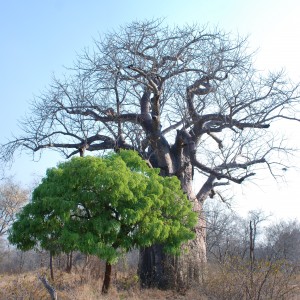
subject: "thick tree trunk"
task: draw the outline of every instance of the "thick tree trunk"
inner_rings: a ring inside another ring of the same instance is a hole
[[[110,263],[106,262],[105,273],[102,289],[102,294],[107,294],[110,286],[111,280],[112,265]]]
[[[205,221],[202,214],[202,207],[195,198],[194,203],[194,210],[198,212],[199,217],[197,226],[195,228],[196,238],[185,245],[183,247],[181,255],[177,257],[167,257],[168,261],[168,272],[170,275],[169,282],[169,286],[174,287],[178,290],[185,290],[189,288],[194,285],[198,286],[202,281],[205,274],[206,259],[205,228]]]
[[[183,246],[182,254],[178,257],[164,254],[161,246],[156,245],[142,250],[140,252],[139,273],[142,287],[174,288],[180,290],[189,288],[192,285],[199,285],[201,282],[205,273],[206,256],[205,231],[205,220],[203,214],[201,203],[197,200],[192,190],[193,174],[193,170],[188,154],[189,149],[182,149],[177,157],[177,163],[173,164],[180,170],[180,174],[177,175],[181,182],[183,190],[186,192],[193,205],[193,209],[197,212],[199,217],[197,225],[195,228],[196,238]]]
[[[151,247],[145,248],[140,251],[139,275],[141,282],[141,286],[145,288],[156,287],[163,289],[174,288],[180,290],[184,290],[193,285],[199,285],[201,282],[205,273],[206,256],[205,233],[205,221],[202,215],[201,205],[195,199],[194,208],[199,214],[199,220],[195,230],[196,238],[183,246],[182,254],[179,256],[166,255],[162,250],[161,245],[155,245]]]
[[[191,134],[184,129],[177,131],[175,143],[172,147],[161,132],[159,114],[160,109],[159,104],[160,93],[154,95],[149,103],[149,93],[145,92],[141,100],[141,114],[145,131],[150,138],[149,159],[153,167],[160,168],[160,175],[165,176],[176,175],[181,182],[182,188],[193,203],[194,210],[198,213],[199,219],[198,223],[195,229],[196,238],[182,248],[185,248],[180,257],[174,257],[163,253],[161,246],[157,245],[140,250],[139,273],[142,287],[173,288],[184,289],[195,283],[199,284],[203,276],[206,259],[205,232],[205,223],[202,212],[202,206],[197,200],[192,188],[193,178],[193,168],[191,159],[195,154],[195,140]],[[149,105],[151,101],[151,119],[149,113]]]
[[[194,228],[196,236],[194,240],[189,241],[183,248],[182,254],[178,257],[174,257],[170,259],[170,263],[171,269],[169,273],[174,276],[171,281],[171,284],[180,290],[184,290],[194,285],[199,286],[205,274],[206,256],[206,245],[205,241],[206,235],[206,225],[202,205],[197,199],[194,193],[192,184],[193,182],[194,170],[191,161],[191,154],[194,150],[194,142],[183,136],[185,146],[181,150],[178,156],[178,163],[182,171],[178,175],[183,189],[192,203],[193,209],[198,215],[198,222],[195,228]]]
[[[152,287],[165,288],[167,285],[167,275],[166,270],[164,266],[165,260],[165,255],[162,250],[162,246],[158,245],[154,245],[154,246],[141,249],[140,254],[139,273],[142,287],[148,288]]]

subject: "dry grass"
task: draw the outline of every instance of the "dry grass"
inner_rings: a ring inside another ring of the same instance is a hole
[[[278,261],[273,263],[266,261],[257,262],[252,270],[250,265],[238,258],[221,265],[210,266],[203,287],[203,292],[207,295],[208,299],[223,300],[262,300],[266,299],[279,300],[300,300],[300,278],[297,268],[283,261]]]
[[[236,260],[222,267],[210,265],[204,285],[195,287],[182,294],[172,290],[164,291],[156,289],[140,289],[136,270],[123,268],[123,272],[119,270],[113,277],[111,290],[107,296],[101,294],[102,279],[98,268],[94,263],[94,269],[89,266],[89,268],[84,267],[75,269],[71,274],[56,269],[54,282],[50,282],[52,286],[56,289],[59,300],[93,300],[97,299],[116,300],[164,300],[182,300],[186,299],[201,300],[228,300],[273,299],[300,300],[300,276],[288,269],[286,265],[271,265],[261,264],[256,270],[250,280],[249,270],[247,266]],[[0,274],[0,299],[10,300],[36,300],[49,299],[49,295],[42,283],[38,278],[38,275],[49,275],[49,270],[42,268],[35,271],[28,272],[24,272],[20,274]],[[259,298],[257,292],[260,286],[261,288]],[[287,271],[283,272],[283,266]]]
[[[131,274],[126,275],[121,273],[114,281],[113,285],[108,295],[101,295],[101,289],[102,279],[97,280],[90,278],[84,278],[78,274],[70,274],[63,272],[57,272],[55,282],[50,282],[56,290],[59,300],[93,300],[97,299],[116,300],[124,300],[128,299],[133,300],[161,300],[165,299],[171,300],[175,299],[179,300],[188,299],[202,300],[206,299],[199,294],[197,290],[191,290],[183,295],[174,291],[164,291],[156,289],[140,289],[138,284],[137,277]],[[38,271],[12,275],[0,275],[0,299],[13,300],[29,299],[36,300],[49,299],[49,295],[42,283],[38,279],[38,275],[46,272],[43,268]]]

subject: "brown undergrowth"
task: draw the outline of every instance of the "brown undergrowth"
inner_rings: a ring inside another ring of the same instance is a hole
[[[136,300],[146,300],[153,299],[161,300],[165,299],[171,300],[176,299],[180,300],[187,299],[206,299],[200,295],[198,291],[193,289],[183,294],[173,291],[164,291],[157,289],[140,289],[137,276],[133,274],[120,272],[115,277],[113,281],[113,285],[108,295],[102,295],[101,290],[102,278],[95,279],[90,276],[85,277],[81,274],[75,273],[69,274],[62,271],[58,271],[54,281],[50,281],[49,277],[47,276],[50,283],[56,290],[58,300],[93,300],[97,299],[116,300],[123,300],[127,299]],[[49,270],[42,269],[35,271],[27,272],[20,274],[0,274],[0,299],[13,300],[30,299],[35,300],[50,299],[47,291],[37,276],[45,274]]]
[[[294,300],[300,300],[300,276],[298,268],[283,261],[269,262],[261,261],[252,266],[247,262],[237,258],[229,260],[223,264],[208,264],[205,280],[201,286],[195,286],[183,293],[172,290],[163,291],[158,289],[141,289],[135,267],[131,267],[124,263],[120,263],[113,274],[111,290],[108,295],[102,295],[101,290],[103,278],[103,265],[91,257],[87,263],[79,264],[74,267],[72,273],[68,273],[61,269],[56,269],[54,281],[50,281],[49,268],[37,268],[28,272],[22,271],[0,273],[0,300],[35,300],[50,299],[49,293],[38,277],[45,276],[56,291],[58,300],[94,300],[98,299],[115,300],[164,300],[182,300],[186,299],[197,300],[263,300],[267,299]]]
[[[263,260],[255,262],[253,265],[246,261],[236,258],[232,258],[225,263],[216,265],[210,265],[203,286],[202,292],[206,295],[208,299],[217,300],[300,300],[300,281],[299,268],[285,261],[279,261],[272,262]]]

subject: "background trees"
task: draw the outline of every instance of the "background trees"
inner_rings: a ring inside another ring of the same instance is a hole
[[[282,72],[262,75],[252,66],[252,55],[247,52],[247,40],[229,35],[219,30],[210,30],[201,26],[167,27],[159,20],[140,22],[134,22],[96,41],[94,49],[86,50],[78,59],[69,75],[62,79],[55,78],[47,90],[33,101],[31,114],[21,122],[25,133],[5,145],[1,149],[4,159],[10,159],[18,148],[35,152],[50,148],[60,151],[66,158],[78,154],[83,156],[86,151],[97,151],[122,148],[135,150],[154,167],[159,168],[162,176],[176,175],[180,180],[182,188],[187,194],[199,215],[199,222],[195,229],[197,238],[189,244],[189,252],[174,264],[176,277],[170,275],[167,270],[161,270],[163,255],[158,247],[142,253],[142,268],[144,273],[153,276],[148,282],[155,285],[162,283],[162,276],[156,275],[157,269],[163,275],[165,283],[171,280],[187,285],[201,278],[201,264],[205,262],[204,221],[201,217],[202,205],[206,198],[215,194],[215,188],[234,183],[240,183],[254,176],[259,166],[268,167],[276,177],[276,166],[285,167],[285,162],[279,154],[288,150],[279,136],[275,136],[269,127],[276,121],[283,120],[298,121],[299,86],[291,83]],[[196,172],[201,174],[201,183],[194,192],[192,186]]]
[[[210,216],[214,212],[215,216],[224,214],[231,214],[231,224],[237,216],[237,226],[228,226],[224,222],[224,227],[219,235],[220,241],[214,240],[216,245],[222,245],[222,241],[229,237],[229,243],[220,248],[227,254],[222,256],[222,260],[217,259],[209,251],[211,244],[208,239],[208,255],[207,272],[204,280],[204,284],[192,287],[184,296],[189,299],[201,299],[205,297],[213,299],[240,299],[244,297],[259,299],[293,299],[299,295],[299,261],[284,258],[271,252],[272,248],[267,237],[270,229],[276,228],[279,236],[285,232],[285,226],[279,225],[282,223],[288,225],[290,229],[297,230],[297,222],[293,221],[272,223],[264,222],[259,223],[257,229],[259,233],[256,243],[255,262],[252,272],[249,261],[249,250],[250,242],[249,221],[248,217],[242,218],[230,213],[229,209],[220,205],[213,207],[209,205],[211,201],[207,201],[206,208],[210,206],[207,222],[207,237],[211,237]],[[6,256],[0,267],[2,282],[8,282],[5,288],[1,290],[1,295],[6,299],[14,293],[20,295],[41,295],[44,287],[38,285],[36,273],[44,274],[45,269],[41,268],[41,259],[44,265],[49,256],[44,252],[29,251],[24,253],[12,248]],[[86,299],[91,295],[100,297],[101,290],[95,290],[95,279],[100,280],[104,265],[96,257],[90,256],[87,263],[85,255],[74,252],[74,265],[72,274],[65,273],[65,254],[60,255],[54,259],[54,267],[60,270],[52,283],[60,296],[64,295],[67,298],[82,297],[84,288]],[[130,256],[130,262],[126,260],[125,255],[113,269],[118,269],[118,275],[113,275],[113,295],[119,295],[129,299],[134,296],[138,299],[152,299],[177,295],[182,297],[182,290],[180,295],[173,291],[158,291],[157,289],[141,290],[136,272],[137,268],[137,253],[135,250],[135,257]],[[297,243],[290,243],[291,249],[298,250]],[[272,239],[272,246],[278,238]],[[234,243],[243,237],[240,241],[245,243]],[[222,227],[221,222],[215,227]],[[16,275],[8,277],[7,273]],[[213,223],[218,224],[218,220]]]
[[[106,261],[106,268],[102,292],[107,293],[110,284],[111,267],[123,252],[127,252],[135,247],[148,247],[155,243],[160,244],[164,250],[174,254],[179,253],[181,244],[194,237],[192,230],[198,218],[192,210],[191,204],[181,189],[179,180],[175,177],[162,177],[158,175],[159,170],[148,167],[136,152],[121,151],[119,154],[111,155],[104,159],[93,157],[75,158],[47,171],[47,176],[38,187],[34,190],[32,202],[28,204],[18,216],[18,220],[13,224],[8,240],[20,249],[27,250],[37,246],[50,251],[51,257],[55,254],[77,250],[87,254],[93,254]]]
[[[4,236],[7,232],[7,231],[14,221],[16,217],[16,214],[26,202],[28,198],[29,191],[23,188],[18,184],[11,179],[6,179],[8,180],[3,180],[0,184],[0,237]]]
[[[299,242],[297,238],[299,231],[299,224],[295,221],[283,222],[283,221],[272,223],[267,225],[268,217],[260,211],[250,211],[246,218],[239,217],[227,207],[224,205],[215,205],[208,203],[205,207],[207,219],[207,227],[208,273],[204,286],[204,290],[207,296],[212,299],[292,299],[294,294],[299,291],[296,281],[299,274]]]
[[[216,202],[212,203],[207,202],[205,206],[205,212],[207,233],[206,237],[207,247],[207,257],[210,262],[215,263],[224,263],[231,257],[239,256],[244,258],[248,252],[248,237],[247,233],[248,229],[246,220],[240,217],[226,206]]]
[[[296,220],[291,220],[289,221],[281,221],[277,223],[269,225],[266,229],[266,247],[265,256],[269,257],[269,259],[284,259],[294,264],[299,265],[300,259],[300,223]]]

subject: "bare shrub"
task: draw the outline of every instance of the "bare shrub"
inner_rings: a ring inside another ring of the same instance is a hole
[[[35,270],[41,267],[48,266],[49,256],[48,252],[42,251],[28,251],[24,252],[19,250],[6,248],[0,253],[0,257],[3,257],[3,259],[0,259],[0,273],[5,273],[14,274],[26,272]]]
[[[0,292],[0,299],[13,299],[17,300],[26,299],[47,299],[48,295],[46,290],[43,287],[42,283],[38,281],[36,276],[31,273],[22,273],[24,274],[12,275],[1,275]]]
[[[297,277],[298,268],[285,261],[277,261],[275,262],[262,260],[260,261],[256,261],[254,266],[252,266],[250,261],[241,260],[240,258],[231,258],[221,265],[215,265],[211,266],[204,284],[203,290],[208,299],[229,300],[239,299],[240,300],[244,300],[278,299],[289,299],[299,291],[299,287],[295,284]]]
[[[179,294],[172,290],[164,291],[157,289],[140,289],[138,285],[130,286],[130,278],[132,274],[128,273],[120,274],[121,277],[116,280],[125,283],[125,277],[129,285],[121,287],[121,286],[114,285],[109,295],[101,295],[101,291],[99,287],[102,281],[91,278],[82,284],[80,274],[76,273],[67,273],[63,271],[59,271],[54,281],[48,279],[50,283],[57,291],[57,298],[60,300],[93,300],[97,299],[114,300],[118,299],[127,300],[147,300],[151,299],[160,300],[171,300],[175,299],[180,300],[189,299],[198,300],[207,299],[199,294],[198,290],[190,290],[184,295]],[[5,275],[0,275],[0,299],[12,299],[16,300],[31,299],[49,299],[49,294],[41,282],[38,278],[38,274],[44,276],[48,271],[44,268],[34,271],[21,274]]]

